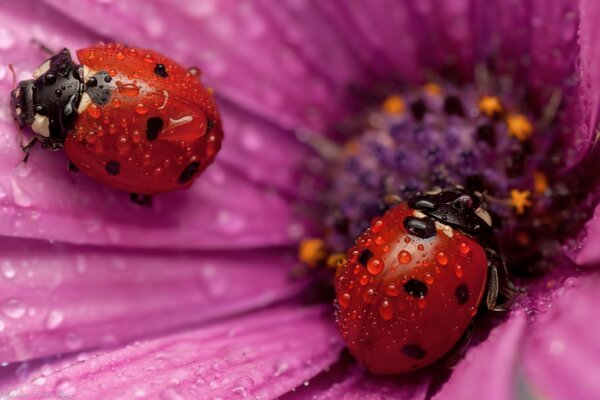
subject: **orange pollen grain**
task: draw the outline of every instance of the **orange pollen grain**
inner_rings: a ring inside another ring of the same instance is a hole
[[[298,248],[298,259],[304,264],[312,268],[316,267],[317,265],[326,260],[328,254],[325,243],[322,239],[316,238],[311,238],[302,240]]]
[[[391,95],[385,99],[382,105],[382,110],[386,113],[394,115],[400,115],[404,112],[405,108],[405,103],[402,97],[398,95]]]
[[[532,136],[533,132],[533,125],[525,115],[519,114],[513,114],[507,117],[506,122],[508,129],[508,133],[510,137],[514,137],[518,140],[522,142],[526,141]]]
[[[502,104],[499,98],[494,96],[483,96],[480,100],[478,106],[480,111],[484,114],[489,117],[493,117],[502,114],[504,109]]]
[[[530,192],[525,190],[526,191],[522,191],[514,189],[510,191],[510,203],[511,205],[519,215],[524,213],[526,208],[530,207],[532,204],[529,198],[530,196]]]
[[[536,193],[541,194],[547,191],[549,187],[546,175],[543,173],[539,171],[535,171],[533,174],[534,182],[534,189]]]

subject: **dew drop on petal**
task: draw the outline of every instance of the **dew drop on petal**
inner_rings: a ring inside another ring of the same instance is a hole
[[[48,313],[48,314],[46,318],[45,325],[48,330],[53,330],[57,328],[62,322],[64,318],[64,316],[62,312],[58,310],[53,310]]]
[[[2,271],[3,276],[7,279],[13,279],[16,275],[16,270],[13,264],[9,261],[4,261],[0,267]]]
[[[59,379],[56,383],[54,389],[54,393],[56,393],[56,396],[60,398],[71,398],[75,395],[76,391],[76,387],[74,383],[70,380],[66,379]]]
[[[16,319],[23,317],[26,311],[26,306],[22,301],[15,299],[8,299],[2,306],[2,310],[5,315],[11,318]]]

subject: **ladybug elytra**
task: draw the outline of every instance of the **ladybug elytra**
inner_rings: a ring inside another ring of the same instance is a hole
[[[346,262],[341,265],[336,273],[335,286],[337,301],[336,318],[339,329],[352,354],[373,372],[387,374],[409,372],[431,364],[450,352],[468,333],[471,322],[482,302],[488,309],[495,309],[499,292],[504,286],[506,275],[504,263],[489,244],[492,231],[492,220],[482,204],[481,194],[457,187],[433,193],[419,195],[396,205],[379,218],[374,219],[371,225],[348,252]]]
[[[37,141],[48,150],[64,149],[73,169],[80,170],[94,179],[113,188],[139,195],[150,195],[189,187],[197,176],[212,162],[220,148],[223,135],[220,119],[212,93],[200,83],[197,70],[187,70],[173,61],[153,51],[115,44],[99,44],[92,47],[78,50],[77,55],[81,65],[73,61],[69,50],[64,49],[44,62],[34,73],[34,79],[21,81],[11,95],[11,104],[13,116],[20,127],[30,127],[37,135],[22,149],[27,152]]]

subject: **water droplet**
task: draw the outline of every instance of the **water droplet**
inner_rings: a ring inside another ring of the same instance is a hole
[[[384,240],[383,237],[379,236],[378,235],[375,239],[375,243],[380,246],[380,245],[384,244]]]
[[[147,391],[141,388],[137,388],[134,392],[134,396],[137,398],[143,398],[147,396]]]
[[[384,300],[381,304],[379,308],[379,312],[382,318],[387,321],[393,318],[393,310],[390,304],[387,300]]]
[[[419,251],[424,251],[424,246],[421,244],[420,243],[417,247]]]
[[[120,61],[124,60],[125,59],[125,55],[121,52],[120,51],[116,53],[115,58]]]
[[[65,344],[67,348],[68,349],[73,351],[81,349],[83,345],[83,339],[77,334],[73,332],[71,332],[66,335],[65,340]]]
[[[429,285],[431,285],[434,281],[434,280],[431,274],[427,273],[425,275],[425,282]]]
[[[234,394],[242,398],[246,398],[248,395],[248,391],[254,387],[255,381],[251,377],[246,375],[237,380],[236,384],[237,386],[232,388],[231,391]]]
[[[149,111],[149,110],[144,104],[140,103],[138,103],[134,108],[135,112],[139,114],[140,115],[144,115],[148,113]]]
[[[0,49],[7,49],[11,48],[14,44],[15,43],[15,39],[14,37],[8,29],[4,28],[0,28]]]
[[[342,308],[346,308],[349,306],[350,302],[350,294],[346,293],[343,293],[342,295],[338,297],[338,301],[340,305]]]
[[[376,275],[378,274],[383,270],[384,264],[382,259],[378,257],[373,257],[368,261],[367,265],[367,269],[372,275]]]
[[[53,330],[57,328],[62,322],[64,318],[64,316],[62,312],[58,310],[52,310],[47,314],[45,325],[48,330]]]
[[[436,255],[436,260],[440,265],[444,266],[448,264],[448,258],[446,254],[442,252],[438,252]]]
[[[411,242],[411,238],[409,236],[405,236],[404,241],[404,242],[408,244],[409,243]]]
[[[1,320],[0,321],[0,332],[4,331],[5,327],[5,323]]]
[[[3,304],[2,309],[3,313],[7,316],[14,319],[22,318],[26,311],[26,305],[21,301],[16,299],[9,299]]]
[[[92,104],[87,108],[88,112],[92,118],[98,119],[100,118],[102,114],[101,110],[99,106],[95,104]]]
[[[185,400],[185,399],[175,388],[171,387],[164,389],[160,394],[160,399],[165,400]]]
[[[362,275],[359,280],[359,283],[364,286],[368,284],[369,280],[369,276],[365,274],[366,275]]]
[[[374,219],[371,225],[371,229],[373,233],[378,233],[383,229],[384,225],[384,223],[382,219],[381,218],[377,218],[375,219]]]
[[[12,194],[13,200],[15,204],[21,207],[30,207],[33,203],[32,199],[29,194],[22,189],[17,182],[17,178],[13,176],[12,181]]]
[[[399,295],[400,291],[396,285],[394,284],[390,284],[385,288],[385,292],[388,296],[395,297]]]
[[[401,264],[407,264],[411,262],[412,258],[411,254],[407,251],[403,250],[398,254],[398,259]]]
[[[117,81],[116,84],[118,88],[119,93],[123,94],[125,96],[131,97],[135,97],[139,95],[140,89],[136,84],[130,83],[123,84],[121,81]]]
[[[471,250],[469,245],[463,242],[459,246],[459,251],[460,255],[465,256],[467,256],[470,252]]]
[[[426,303],[427,304],[425,299],[424,298],[420,298],[417,303],[417,304],[420,309],[424,309],[426,307]]]
[[[367,303],[372,303],[376,295],[376,293],[374,289],[373,288],[369,288],[368,290],[363,293],[363,301]]]
[[[76,388],[74,383],[67,379],[59,379],[56,383],[54,392],[57,397],[62,399],[66,399],[71,398],[76,394]]]
[[[114,108],[120,108],[122,103],[118,98],[114,98],[111,102]]]
[[[13,264],[9,261],[4,261],[0,267],[5,278],[8,279],[13,279],[16,275],[16,270]]]
[[[455,268],[455,275],[459,278],[463,276],[463,271],[462,266],[458,265],[456,265]]]

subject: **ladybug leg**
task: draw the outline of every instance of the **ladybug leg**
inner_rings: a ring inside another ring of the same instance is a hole
[[[31,40],[31,42],[39,47],[39,49],[46,53],[50,55],[53,55],[57,53],[58,52],[54,51],[50,48],[40,41],[34,38],[34,39]]]
[[[69,160],[67,165],[67,169],[71,172],[78,172],[79,170],[79,169],[73,162]]]
[[[145,206],[150,207],[152,204],[152,197],[151,195],[147,195],[135,193],[130,193],[130,199],[132,203],[142,206]]]
[[[21,145],[21,148],[25,155],[22,161],[22,162],[26,163],[27,162],[30,155],[30,153],[31,149],[35,146],[38,141],[38,137],[35,137],[32,139],[24,145]]]
[[[506,289],[509,285],[507,278],[507,273],[506,266],[498,254],[494,250],[487,248],[486,252],[488,268],[488,276],[486,302],[487,308],[494,311],[507,311],[509,306],[511,296],[507,296]],[[508,299],[500,304],[498,304],[498,298],[500,293],[504,294]]]

